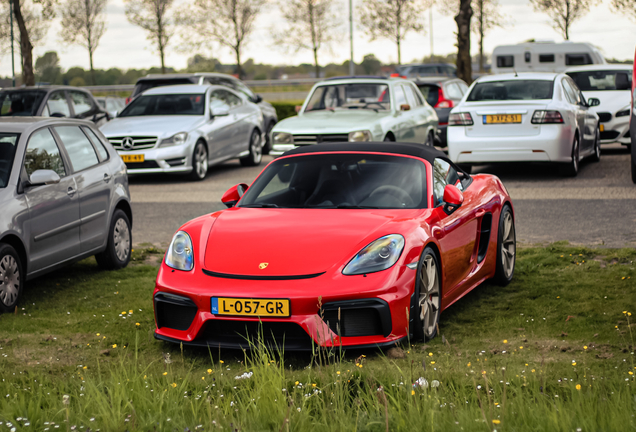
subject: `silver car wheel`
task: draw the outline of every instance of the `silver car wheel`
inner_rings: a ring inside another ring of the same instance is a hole
[[[253,162],[256,166],[261,162],[262,156],[262,148],[260,135],[255,131],[252,136],[251,151],[253,158]]]
[[[502,265],[506,278],[510,278],[514,269],[515,264],[516,244],[515,232],[512,215],[509,211],[504,215],[503,228],[503,232],[501,246]]]
[[[117,220],[113,232],[114,249],[118,260],[122,262],[126,260],[130,251],[130,231],[128,225],[124,219],[122,218]]]
[[[423,329],[423,333],[427,338],[432,337],[435,333],[440,311],[440,300],[439,277],[436,264],[432,256],[428,254],[422,263],[420,271],[420,277],[419,298],[418,302],[420,313],[420,322]]]
[[[194,160],[194,168],[198,177],[203,178],[206,176],[208,168],[208,160],[206,148],[203,144],[199,143],[195,149]]]
[[[579,166],[580,154],[579,145],[579,141],[578,137],[576,137],[574,142],[572,156],[572,164],[573,172],[578,172]]]
[[[0,262],[0,300],[6,305],[12,305],[16,300],[20,290],[20,274],[17,262],[13,256],[6,254]]]

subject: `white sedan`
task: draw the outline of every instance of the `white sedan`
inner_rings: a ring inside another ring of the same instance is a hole
[[[580,159],[590,156],[596,161],[600,160],[599,117],[589,106],[581,92],[571,78],[564,74],[546,73],[521,73],[485,76],[474,82],[458,106],[451,111],[448,130],[448,152],[451,160],[468,169],[475,164],[498,162],[558,162],[563,175],[577,176]],[[599,100],[590,100],[595,105]]]
[[[632,78],[632,65],[608,64],[610,65],[592,65],[570,68],[566,72],[576,83],[586,98],[597,98],[601,103],[592,109],[599,115],[601,144],[619,142],[624,145],[630,145],[630,135],[629,131]]]

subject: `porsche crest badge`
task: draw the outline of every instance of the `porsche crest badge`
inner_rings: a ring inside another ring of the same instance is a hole
[[[262,269],[268,268],[266,267],[270,264],[268,263],[260,263],[259,265],[259,269],[264,270]]]

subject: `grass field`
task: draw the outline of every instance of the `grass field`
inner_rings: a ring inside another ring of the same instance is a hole
[[[22,430],[41,431],[177,431],[214,430],[247,431],[447,431],[623,431],[636,429],[635,334],[636,302],[636,249],[590,249],[557,244],[519,249],[515,280],[505,288],[484,284],[441,315],[440,336],[427,344],[413,343],[391,352],[365,351],[310,354],[274,353],[262,347],[251,352],[211,351],[157,342],[153,337],[154,323],[151,296],[161,252],[154,249],[135,250],[132,265],[119,272],[101,272],[92,258],[31,282],[17,312],[0,316],[0,431]]]

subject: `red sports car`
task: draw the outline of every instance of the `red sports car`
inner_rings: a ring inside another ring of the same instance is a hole
[[[249,187],[242,183],[228,190],[221,200],[230,208],[203,216],[184,224],[174,236],[158,273],[154,295],[157,339],[186,344],[226,348],[246,348],[256,335],[289,350],[311,349],[316,346],[388,346],[408,338],[429,339],[435,337],[441,312],[490,277],[505,285],[513,278],[516,254],[513,204],[501,181],[493,175],[468,175],[452,163],[444,153],[422,145],[394,143],[340,143],[314,145],[292,150],[270,163]]]

